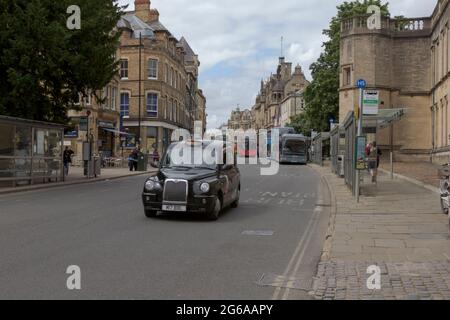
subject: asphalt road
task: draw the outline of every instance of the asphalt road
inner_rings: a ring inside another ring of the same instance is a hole
[[[198,216],[167,216],[150,219],[144,217],[140,196],[145,177],[136,177],[104,182],[1,196],[0,201],[0,299],[307,299],[308,284],[298,290],[303,280],[312,279],[321,253],[329,216],[327,190],[320,178],[311,168],[304,166],[282,166],[277,176],[260,176],[258,167],[242,167],[242,191],[240,208],[226,210],[217,222],[207,221]],[[68,290],[66,269],[73,264],[81,268],[81,290]],[[302,280],[286,282],[285,279]]]

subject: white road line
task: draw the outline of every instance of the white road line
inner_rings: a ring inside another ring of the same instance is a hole
[[[323,211],[322,208],[317,207],[315,208],[313,217],[314,223],[311,229],[309,230],[309,234],[306,241],[302,251],[297,261],[296,265],[289,278],[295,279],[294,278],[297,273],[304,256],[311,240],[314,233],[314,231],[318,223],[319,219],[318,215]],[[282,300],[287,300],[290,292],[290,288],[289,290],[290,287],[285,288],[285,292],[282,298]],[[288,286],[291,283],[289,282],[288,282]]]
[[[316,207],[311,218],[308,223],[307,227],[287,267],[283,275],[283,279],[286,279],[288,275],[295,276],[297,272],[307,248],[313,234],[313,232],[320,219],[319,218],[319,213],[323,211],[323,207]],[[283,289],[286,289],[281,300],[286,300],[288,297],[290,289],[288,288],[277,287],[274,292],[271,300],[278,300]],[[294,270],[290,271],[294,263],[295,261],[295,265]],[[318,200],[318,201],[323,200],[321,195]],[[320,192],[321,187],[319,183],[318,189]],[[317,193],[320,195],[323,193],[319,192]]]
[[[315,216],[313,215],[310,220],[304,233],[294,252],[293,256],[292,256],[288,265],[283,275],[283,278],[286,278],[289,273],[290,270],[296,260],[297,256],[300,252],[304,242],[314,221],[313,217]],[[278,300],[278,298],[282,289],[281,287],[277,287],[272,297],[272,300]]]

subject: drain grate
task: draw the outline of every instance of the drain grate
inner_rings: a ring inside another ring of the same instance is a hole
[[[274,235],[274,231],[266,230],[247,230],[242,232],[242,235],[249,236],[272,236]]]
[[[267,274],[263,274],[261,278],[257,283],[258,286],[267,287],[275,287],[286,288],[290,289],[297,290],[309,291],[313,289],[313,278],[292,278],[286,277],[279,275],[269,273]]]

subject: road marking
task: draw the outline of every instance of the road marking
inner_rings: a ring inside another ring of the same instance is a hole
[[[316,206],[310,219],[303,235],[295,250],[293,255],[283,275],[283,278],[293,279],[298,271],[300,265],[302,261],[312,237],[314,231],[319,221],[319,213],[323,212],[323,208]],[[271,300],[278,300],[280,296],[283,289],[282,287],[278,286],[275,290]],[[287,286],[284,287],[285,291],[281,299],[285,301],[288,297],[290,291],[289,286],[293,286],[289,281]],[[323,202],[322,196],[320,196],[319,202]],[[318,192],[319,196],[324,193]],[[321,188],[320,183],[317,189]],[[316,194],[312,194],[313,198]],[[293,265],[295,267],[292,269]],[[301,200],[304,201],[304,199]]]
[[[296,260],[298,254],[299,254],[305,240],[307,236],[308,232],[312,225],[314,220],[311,218],[309,221],[305,231],[303,235],[294,252],[293,256],[292,256],[288,265],[284,273],[283,274],[283,278],[287,278],[288,275],[291,268]],[[281,287],[277,287],[272,297],[272,300],[278,300],[278,298],[282,289]]]
[[[314,231],[319,221],[319,219],[318,215],[323,212],[323,208],[317,208],[314,210],[314,214],[315,213],[313,217],[314,222],[313,227],[309,230],[309,234],[304,247],[298,259],[295,267],[291,274],[291,277],[294,277],[297,273],[306,251],[314,233]],[[290,284],[288,281],[288,285],[285,289],[285,292],[282,298],[282,300],[287,300],[288,297],[291,290],[289,286]]]
[[[249,236],[272,236],[274,235],[274,231],[268,230],[247,230],[242,232],[242,235]]]
[[[268,195],[271,197],[277,197],[278,193],[264,192],[266,193],[262,193],[262,197],[264,197]]]

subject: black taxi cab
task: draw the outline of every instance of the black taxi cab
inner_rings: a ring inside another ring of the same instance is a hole
[[[215,150],[212,145],[217,142],[193,141],[172,143],[169,147],[160,164],[157,174],[146,180],[142,196],[145,214],[149,219],[155,217],[160,213],[201,213],[211,220],[218,220],[221,210],[228,206],[236,208],[239,204],[241,186],[240,173],[235,158],[228,165],[226,160],[224,164],[217,164],[216,162],[206,161],[201,157],[200,163],[194,159],[195,149],[203,152],[207,148]],[[175,154],[179,154],[180,150],[192,151],[189,156],[192,161],[181,161],[175,160]],[[226,159],[226,150],[222,142],[219,151],[223,152],[223,159]]]

